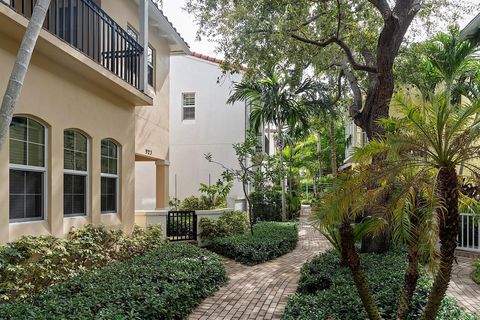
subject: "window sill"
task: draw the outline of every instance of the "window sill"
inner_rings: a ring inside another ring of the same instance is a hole
[[[47,220],[43,218],[41,219],[23,220],[9,220],[9,224],[26,224],[39,223],[43,223],[47,221]]]
[[[182,124],[195,124],[196,121],[194,120],[182,120]]]
[[[89,216],[87,215],[83,214],[85,215],[64,215],[64,219],[74,219],[81,218],[85,219]]]

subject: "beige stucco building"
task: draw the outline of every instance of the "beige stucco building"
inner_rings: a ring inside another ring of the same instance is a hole
[[[169,86],[170,54],[189,53],[188,46],[162,13],[151,0],[52,0],[45,24],[37,43],[10,129],[10,136],[0,155],[0,243],[12,241],[23,235],[42,235],[65,236],[72,227],[90,223],[131,230],[135,215],[135,161],[149,161],[156,164],[156,207],[166,207],[168,199],[169,128]],[[23,34],[31,14],[31,1],[0,0],[0,92],[4,93]]]

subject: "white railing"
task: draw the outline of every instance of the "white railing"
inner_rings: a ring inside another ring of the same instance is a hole
[[[464,214],[460,214],[460,225],[458,237],[458,248],[464,250],[475,251],[480,252],[480,216],[472,214]]]

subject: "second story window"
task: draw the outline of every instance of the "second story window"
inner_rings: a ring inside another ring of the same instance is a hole
[[[128,35],[130,35],[134,40],[138,42],[138,34],[132,27],[128,26],[127,27],[127,31]]]
[[[182,120],[195,120],[195,110],[196,100],[195,93],[182,93]]]
[[[154,68],[155,54],[155,50],[150,46],[148,46],[147,59],[147,65],[148,69],[147,72],[147,76],[148,84],[153,87],[154,85]]]

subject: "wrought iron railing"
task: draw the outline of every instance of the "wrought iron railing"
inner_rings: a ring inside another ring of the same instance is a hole
[[[79,50],[96,62],[136,88],[140,90],[140,59],[143,49],[139,43],[121,27],[92,0],[52,0],[44,24],[45,29]],[[10,0],[10,7],[14,10],[28,19],[31,17],[36,0]],[[6,3],[1,0],[0,3]]]
[[[458,248],[461,249],[475,251],[480,251],[480,217],[476,215],[472,214],[460,214],[460,225],[458,237]]]

